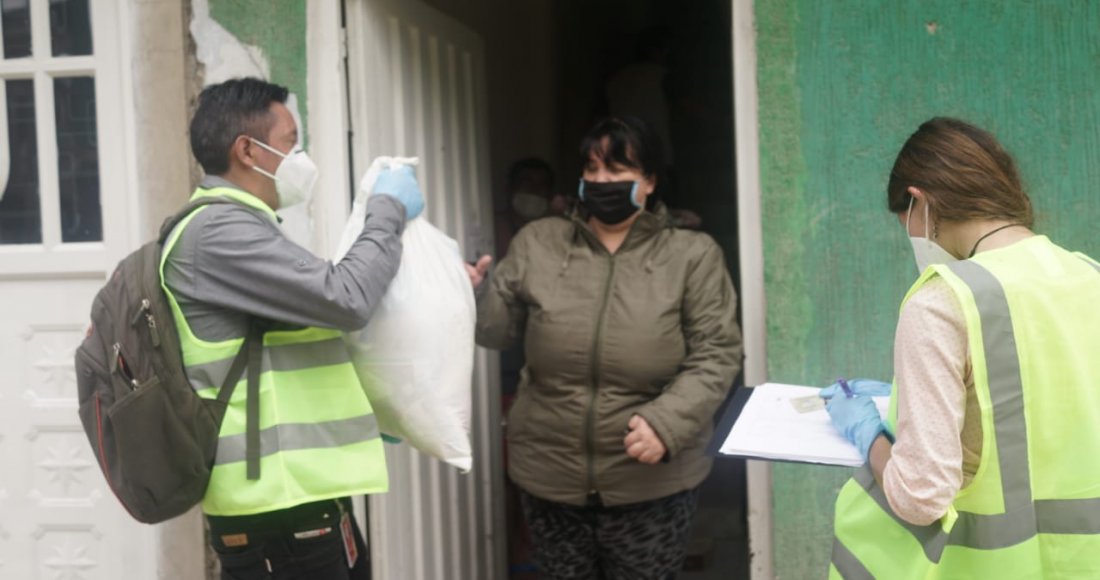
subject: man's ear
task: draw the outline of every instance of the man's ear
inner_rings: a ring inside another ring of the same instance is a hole
[[[249,169],[256,165],[255,153],[255,149],[254,145],[248,137],[244,135],[239,135],[232,144],[229,150],[230,166],[237,165]]]

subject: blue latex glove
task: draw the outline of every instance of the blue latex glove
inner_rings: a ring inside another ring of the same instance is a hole
[[[870,397],[877,396],[890,396],[893,387],[890,383],[869,379],[853,379],[846,382],[854,395],[862,395]],[[839,383],[834,383],[824,388],[818,393],[822,398],[831,399],[838,394],[844,395],[844,393]]]
[[[845,438],[858,448],[864,460],[868,459],[870,447],[879,434],[885,432],[885,426],[882,422],[878,410],[870,396],[858,395],[849,398],[842,394],[828,399],[826,407],[833,425]]]
[[[373,187],[372,194],[390,195],[402,203],[405,207],[407,220],[411,220],[420,215],[424,208],[424,201],[412,167],[408,166],[401,166],[396,168],[383,170],[378,176]]]

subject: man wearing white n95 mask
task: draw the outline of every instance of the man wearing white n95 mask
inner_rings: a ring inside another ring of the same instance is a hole
[[[348,359],[339,333],[363,327],[399,267],[403,226],[424,208],[421,194],[412,171],[387,171],[378,178],[361,235],[339,264],[321,260],[283,235],[275,209],[309,200],[316,178],[316,167],[299,145],[299,129],[285,104],[286,88],[248,77],[210,86],[202,92],[190,129],[192,151],[206,174],[191,200],[217,196],[230,202],[201,206],[177,225],[164,243],[161,280],[176,318],[187,376],[200,397],[214,398],[246,336],[263,336],[258,395],[254,401],[240,382],[227,406],[203,506],[210,525],[210,540],[222,563],[222,578],[348,579],[369,577],[368,553],[351,515],[349,496],[386,491],[388,483],[381,441],[373,413]],[[246,438],[251,404],[257,405],[258,441]]]

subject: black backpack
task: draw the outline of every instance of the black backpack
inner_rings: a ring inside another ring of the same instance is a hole
[[[254,323],[215,400],[199,398],[186,376],[174,317],[160,282],[159,266],[165,239],[182,219],[202,205],[234,202],[225,198],[210,197],[196,200],[165,222],[156,241],[150,241],[121,261],[105,286],[98,293],[91,308],[91,325],[75,356],[80,418],[100,466],[113,493],[136,520],[152,524],[180,515],[202,500],[214,461],[219,431],[227,403],[246,366],[249,370],[248,438],[249,479],[258,478],[258,433],[252,407],[258,407],[259,363],[262,345],[262,330]]]

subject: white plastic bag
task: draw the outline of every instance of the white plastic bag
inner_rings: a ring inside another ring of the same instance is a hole
[[[345,340],[382,432],[405,440],[420,451],[453,465],[465,472],[472,468],[472,459],[469,432],[476,309],[473,292],[457,243],[421,217],[407,223],[402,239],[403,252],[399,270],[364,330],[347,334]],[[378,157],[373,162],[362,180],[335,259],[339,262],[361,233],[366,213],[366,201],[378,175],[385,167],[418,164],[417,158]]]

